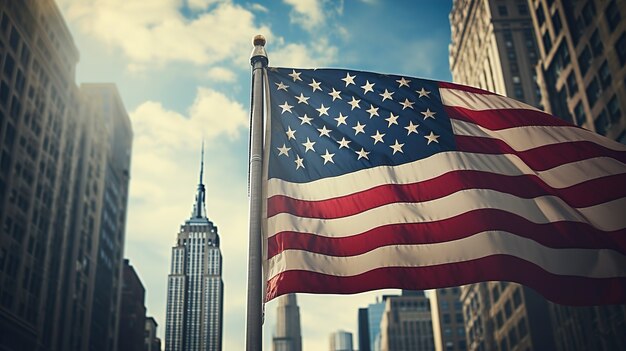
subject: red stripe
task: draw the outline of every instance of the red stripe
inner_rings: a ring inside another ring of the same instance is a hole
[[[517,156],[527,164],[531,168],[536,171],[541,171],[553,168],[568,163],[596,157],[610,157],[626,164],[626,151],[618,151],[609,149],[605,147],[589,141],[575,141],[564,143],[546,145],[523,151],[517,151],[513,149],[503,140],[484,137],[462,136],[456,135],[455,140],[459,151],[476,153],[491,154],[512,154]]]
[[[610,232],[601,231],[586,223],[574,222],[558,222],[543,224],[533,223],[515,214],[495,209],[483,209],[467,212],[448,219],[429,222],[395,224],[381,226],[368,231],[347,237],[335,238],[320,236],[313,233],[281,232],[268,238],[268,257],[273,257],[283,251],[291,249],[302,250],[333,256],[345,257],[362,254],[382,246],[409,244],[427,244],[457,240],[483,231],[494,230],[506,231],[522,237],[529,238],[545,246],[555,248],[567,248],[612,249],[626,254],[626,229]]]
[[[570,126],[573,128],[580,128],[573,125],[551,115],[541,111],[522,109],[510,109],[482,110],[478,111],[456,106],[444,106],[445,113],[451,118],[480,125],[491,130],[500,130],[514,127],[537,126]]]
[[[439,87],[443,89],[449,89],[460,90],[474,93],[483,94],[493,95],[497,95],[496,93],[475,87],[464,85],[448,82],[438,82]]]
[[[501,255],[494,255],[471,261],[415,268],[397,267],[379,268],[356,276],[340,277],[305,271],[286,271],[274,277],[267,282],[266,301],[287,293],[320,293],[349,294],[384,288],[395,288],[419,290],[456,286],[483,281],[512,281],[526,285],[534,289],[551,301],[562,304],[577,305],[620,304],[626,303],[626,278],[590,278],[558,275],[547,272],[538,266],[513,256]]]
[[[571,206],[577,208],[587,207],[626,196],[626,174],[622,174],[595,179],[562,189],[554,189],[545,184],[539,177],[532,175],[509,176],[477,171],[454,171],[422,182],[407,184],[386,184],[353,194],[321,201],[308,201],[296,199],[280,195],[273,196],[268,199],[267,214],[268,218],[280,213],[288,213],[302,217],[329,219],[350,216],[377,207],[393,203],[412,202],[423,202],[443,197],[465,189],[490,189],[507,193],[524,198],[532,198],[545,195],[553,195],[562,199]]]

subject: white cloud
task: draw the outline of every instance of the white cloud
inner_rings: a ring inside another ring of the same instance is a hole
[[[258,3],[253,3],[249,5],[249,8],[254,11],[260,12],[269,13],[269,9],[266,7]]]
[[[229,1],[227,0],[187,0],[188,5],[191,9],[202,10],[206,9],[206,8],[215,3]]]
[[[211,67],[207,73],[209,78],[215,81],[224,82],[234,82],[236,78],[236,74],[233,71],[223,67]]]
[[[273,52],[268,46],[268,54],[271,66],[312,68],[323,67],[328,65],[336,60],[338,53],[337,47],[330,44],[329,40],[325,38],[321,38],[316,42],[312,42],[307,45],[299,43],[292,43],[281,46]]]
[[[291,22],[299,25],[310,32],[324,21],[324,17],[322,3],[320,0],[282,0],[287,4],[293,7],[290,17]]]
[[[229,60],[245,66],[251,49],[251,38],[258,33],[272,34],[267,27],[255,25],[253,12],[230,2],[218,2],[209,12],[201,13],[195,18],[191,19],[186,18],[179,12],[180,0],[161,0],[139,1],[115,0],[58,0],[69,22],[75,24],[79,30],[112,46],[121,49],[129,60],[129,64],[136,68],[154,64],[162,65],[171,61],[190,62],[197,64],[209,64]],[[195,7],[207,7],[213,0],[191,0],[188,5]]]

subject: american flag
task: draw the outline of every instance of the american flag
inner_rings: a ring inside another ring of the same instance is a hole
[[[348,294],[383,288],[428,289],[492,280],[514,281],[531,287],[553,301],[572,305],[626,303],[626,146],[570,124],[523,103],[476,88],[416,78],[348,70],[268,68],[269,109],[266,144],[266,300],[291,292]]]

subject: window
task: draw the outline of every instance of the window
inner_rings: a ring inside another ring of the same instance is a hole
[[[464,323],[464,319],[462,314],[460,313],[455,313],[455,319],[456,323],[462,324]]]
[[[526,4],[524,3],[521,3],[517,4],[517,9],[519,14],[522,15],[527,15],[528,13],[528,8]]]
[[[7,53],[4,65],[4,69],[3,71],[6,77],[10,82],[12,80],[13,74],[15,63],[15,62],[12,56],[8,53]]]
[[[546,55],[550,52],[552,43],[551,40],[550,35],[548,31],[546,31],[543,36],[542,39],[543,42]]]
[[[608,104],[608,109],[611,122],[617,122],[621,117],[621,111],[619,106],[619,102],[616,95],[614,95],[611,99]]]
[[[460,336],[465,336],[465,328],[463,327],[457,327],[457,335]]]
[[[590,42],[594,56],[598,56],[602,54],[603,50],[603,45],[601,39],[600,41],[598,30],[595,30],[590,39]]]
[[[596,133],[603,135],[605,135],[611,125],[609,120],[607,116],[606,110],[602,110],[601,112],[594,122],[594,125]]]
[[[514,94],[516,99],[524,99],[524,93],[521,84],[514,84]]]
[[[586,118],[583,105],[582,106],[582,102],[578,102],[574,109],[574,113],[576,120],[577,125],[580,126],[586,121]]]
[[[9,92],[9,87],[3,80],[0,84],[0,103],[4,106],[6,107],[8,102]]]
[[[507,342],[506,337],[502,339],[500,343],[500,351],[509,351]]]
[[[611,83],[611,76],[608,65],[607,61],[604,61],[599,70],[600,80],[603,88],[607,88]]]
[[[444,313],[443,316],[443,320],[444,324],[450,324],[451,322],[451,317],[449,313]]]
[[[492,288],[492,295],[493,303],[496,303],[498,300],[500,295],[499,286],[498,287],[497,285]]]
[[[618,55],[621,64],[624,65],[626,64],[626,32],[624,32],[620,37],[618,40],[615,45],[615,49]]]
[[[595,8],[593,1],[594,0],[588,0],[586,4],[584,6],[582,10],[582,16],[584,23],[586,26],[591,24],[596,13]]]
[[[605,17],[610,30],[613,31],[619,24],[621,20],[621,16],[618,8],[616,4],[615,0],[614,0],[609,3],[609,4],[605,10]]]
[[[12,31],[10,36],[9,43],[12,49],[17,53],[18,46],[20,41],[20,36],[15,27],[12,27]]]
[[[574,72],[572,72],[568,75],[567,80],[567,84],[568,90],[570,97],[577,93],[578,89],[578,88],[575,75]]]
[[[590,108],[593,108],[601,92],[600,86],[596,78],[594,78],[587,87],[586,92],[589,103]]]
[[[592,58],[591,52],[587,46],[586,45],[584,49],[578,57],[579,65],[580,65],[581,73],[584,76],[588,70],[591,64]]]
[[[527,328],[526,321],[524,317],[521,317],[517,325],[518,333],[519,338],[522,339],[527,335]]]
[[[511,317],[512,311],[510,301],[507,300],[504,306],[505,316],[507,319]]]
[[[446,310],[449,309],[449,305],[448,301],[441,301],[440,306],[442,310]]]
[[[507,5],[499,5],[498,8],[498,12],[500,16],[508,16],[508,10],[506,6]]]
[[[518,337],[516,328],[511,328],[508,334],[510,344],[511,344],[514,348],[518,341]]]
[[[554,15],[552,17],[552,21],[554,32],[555,38],[559,34],[562,28],[562,25],[559,13],[558,11],[555,11]]]
[[[521,305],[521,294],[519,289],[516,289],[513,295],[513,299],[514,307],[516,308]]]
[[[539,2],[539,4],[536,10],[536,15],[539,27],[545,22],[545,16],[541,2]]]
[[[502,313],[503,312],[499,311],[498,312],[496,316],[496,329],[499,329],[504,323]]]

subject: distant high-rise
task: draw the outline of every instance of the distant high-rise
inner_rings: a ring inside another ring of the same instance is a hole
[[[421,292],[417,293],[403,291],[402,296],[392,296],[386,299],[385,308],[380,325],[380,350],[385,351],[429,351],[435,348],[434,341],[430,303],[428,298]]]
[[[223,299],[222,258],[220,247],[220,240],[217,227],[207,218],[205,207],[205,188],[203,182],[203,161],[201,162],[200,180],[197,191],[196,199],[191,216],[181,227],[177,237],[176,244],[172,249],[171,272],[168,277],[165,347],[166,351],[193,351],[197,350],[210,351],[222,350]]]
[[[433,321],[433,332],[435,340],[435,349],[438,351],[463,351],[467,350],[465,332],[465,328],[462,303],[460,299],[460,288],[456,287],[444,288],[433,290],[429,295]]]
[[[144,351],[144,340],[146,313],[145,301],[145,289],[133,266],[131,266],[128,259],[124,259],[123,276],[119,327],[118,338],[119,336],[118,351]]]
[[[60,12],[53,0],[0,1],[0,146],[0,326],[0,350],[116,350],[121,288],[123,251],[132,137],[130,121],[115,86],[111,84],[89,84],[78,87],[75,82],[75,69],[79,54]]]
[[[273,351],[302,351],[302,344],[299,308],[297,304],[296,294],[286,294],[288,295],[283,295],[278,298],[277,317],[277,321],[276,332],[273,338]]]
[[[329,351],[353,351],[352,333],[340,330],[331,334],[329,340]]]
[[[157,336],[157,327],[158,325],[156,321],[153,317],[147,317],[145,321],[144,347],[144,351],[161,351],[161,340]]]

